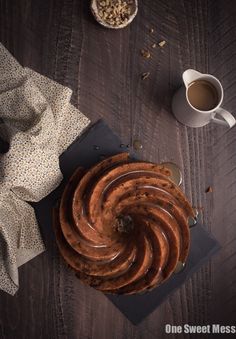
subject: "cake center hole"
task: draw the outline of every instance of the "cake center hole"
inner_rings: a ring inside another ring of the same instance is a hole
[[[134,228],[134,223],[132,217],[129,215],[120,215],[116,217],[114,227],[115,230],[120,233],[130,233]]]

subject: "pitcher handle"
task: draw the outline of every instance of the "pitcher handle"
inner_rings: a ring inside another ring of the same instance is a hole
[[[231,113],[224,109],[220,107],[221,108],[216,109],[215,113],[222,117],[224,119],[219,119],[214,117],[213,116],[212,121],[218,124],[226,126],[231,128],[232,127],[235,125],[236,121],[234,117]]]

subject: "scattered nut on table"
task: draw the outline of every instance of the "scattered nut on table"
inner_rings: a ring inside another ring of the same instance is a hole
[[[142,73],[141,77],[143,81],[144,80],[146,79],[150,76],[150,72],[146,72]]]
[[[204,191],[207,193],[212,193],[213,191],[213,190],[212,186],[210,186]]]
[[[151,53],[147,50],[146,49],[142,49],[141,51],[141,55],[145,58],[147,58],[147,59],[151,57]]]
[[[164,39],[162,42],[161,40],[158,44],[160,48],[161,46],[161,48],[164,47],[165,43],[166,45],[166,41]]]

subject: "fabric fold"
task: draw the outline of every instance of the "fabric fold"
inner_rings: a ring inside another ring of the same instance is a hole
[[[0,137],[11,145],[8,152],[0,155],[0,288],[8,293],[13,294],[17,291],[19,283],[18,276],[18,267],[43,252],[45,248],[40,233],[34,210],[28,202],[37,202],[53,191],[60,183],[62,179],[59,163],[59,156],[82,132],[91,121],[70,103],[72,91],[65,87],[30,69],[21,67],[5,48],[0,43],[0,70],[1,74],[0,85]]]
[[[30,260],[37,255],[43,252],[45,249],[39,229],[33,208],[26,202],[20,199],[12,192],[6,189],[4,190],[1,186],[0,201],[0,289],[1,289],[8,293],[13,294],[17,291],[19,282],[18,277],[18,267],[22,264]]]

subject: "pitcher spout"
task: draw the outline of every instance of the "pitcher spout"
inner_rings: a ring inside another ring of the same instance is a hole
[[[200,78],[201,76],[202,78],[202,73],[201,73],[197,71],[192,69],[189,69],[185,71],[182,76],[183,80],[184,83],[186,88],[188,87],[190,83]]]

